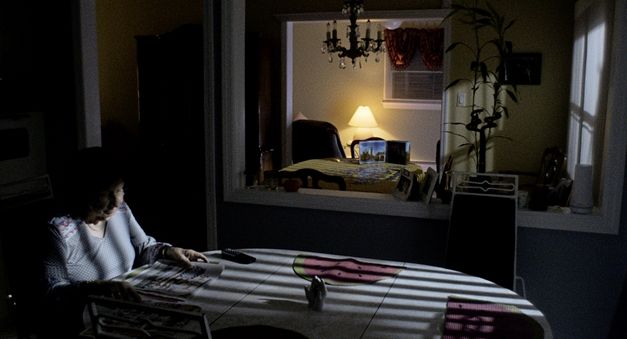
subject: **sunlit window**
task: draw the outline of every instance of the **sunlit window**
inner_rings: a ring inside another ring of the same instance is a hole
[[[609,67],[606,49],[609,38],[608,24],[610,18],[606,3],[601,0],[593,1],[578,1],[576,6],[570,103],[568,153],[568,172],[573,177],[576,164],[588,164],[593,165],[595,173],[600,173],[600,158],[602,149],[608,82],[607,72]]]

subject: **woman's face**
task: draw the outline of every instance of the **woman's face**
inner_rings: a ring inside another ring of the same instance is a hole
[[[91,223],[95,223],[107,220],[112,216],[123,201],[124,197],[124,182],[119,182],[113,186],[108,190],[99,193],[98,202],[90,206],[86,222]]]

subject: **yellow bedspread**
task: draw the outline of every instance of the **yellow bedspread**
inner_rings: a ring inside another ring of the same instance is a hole
[[[285,167],[280,171],[294,171],[306,168],[314,169],[329,175],[340,176],[344,178],[348,191],[356,191],[386,193],[391,194],[396,186],[400,177],[400,173],[401,169],[405,168],[412,172],[419,174],[423,171],[419,165],[413,164],[402,165],[382,162],[363,164],[354,163],[349,160],[340,161],[333,159],[310,159]],[[320,182],[320,187],[331,189],[337,189],[337,185]]]

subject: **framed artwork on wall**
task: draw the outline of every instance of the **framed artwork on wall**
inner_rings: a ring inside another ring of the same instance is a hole
[[[539,85],[541,82],[541,69],[542,57],[541,53],[513,53],[505,60],[505,74],[503,75],[504,79],[501,79],[504,84],[529,85]]]

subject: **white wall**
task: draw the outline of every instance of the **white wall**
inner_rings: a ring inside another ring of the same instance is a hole
[[[366,63],[362,62],[362,68],[353,70],[349,63],[346,69],[339,69],[337,55],[330,64],[327,54],[321,54],[321,48],[326,32],[326,22],[308,22],[294,24],[294,64],[293,81],[294,85],[293,106],[293,116],[300,111],[310,119],[330,121],[338,128],[342,142],[346,144],[351,142],[355,129],[347,124],[358,105],[368,105],[372,109],[379,126],[373,130],[373,135],[389,140],[406,140],[411,142],[411,160],[435,161],[436,143],[440,136],[441,122],[441,111],[384,109],[382,105],[384,76],[384,62],[376,63],[372,54]],[[346,22],[338,22],[338,30],[341,39],[346,26]],[[348,44],[344,37],[343,44]]]

